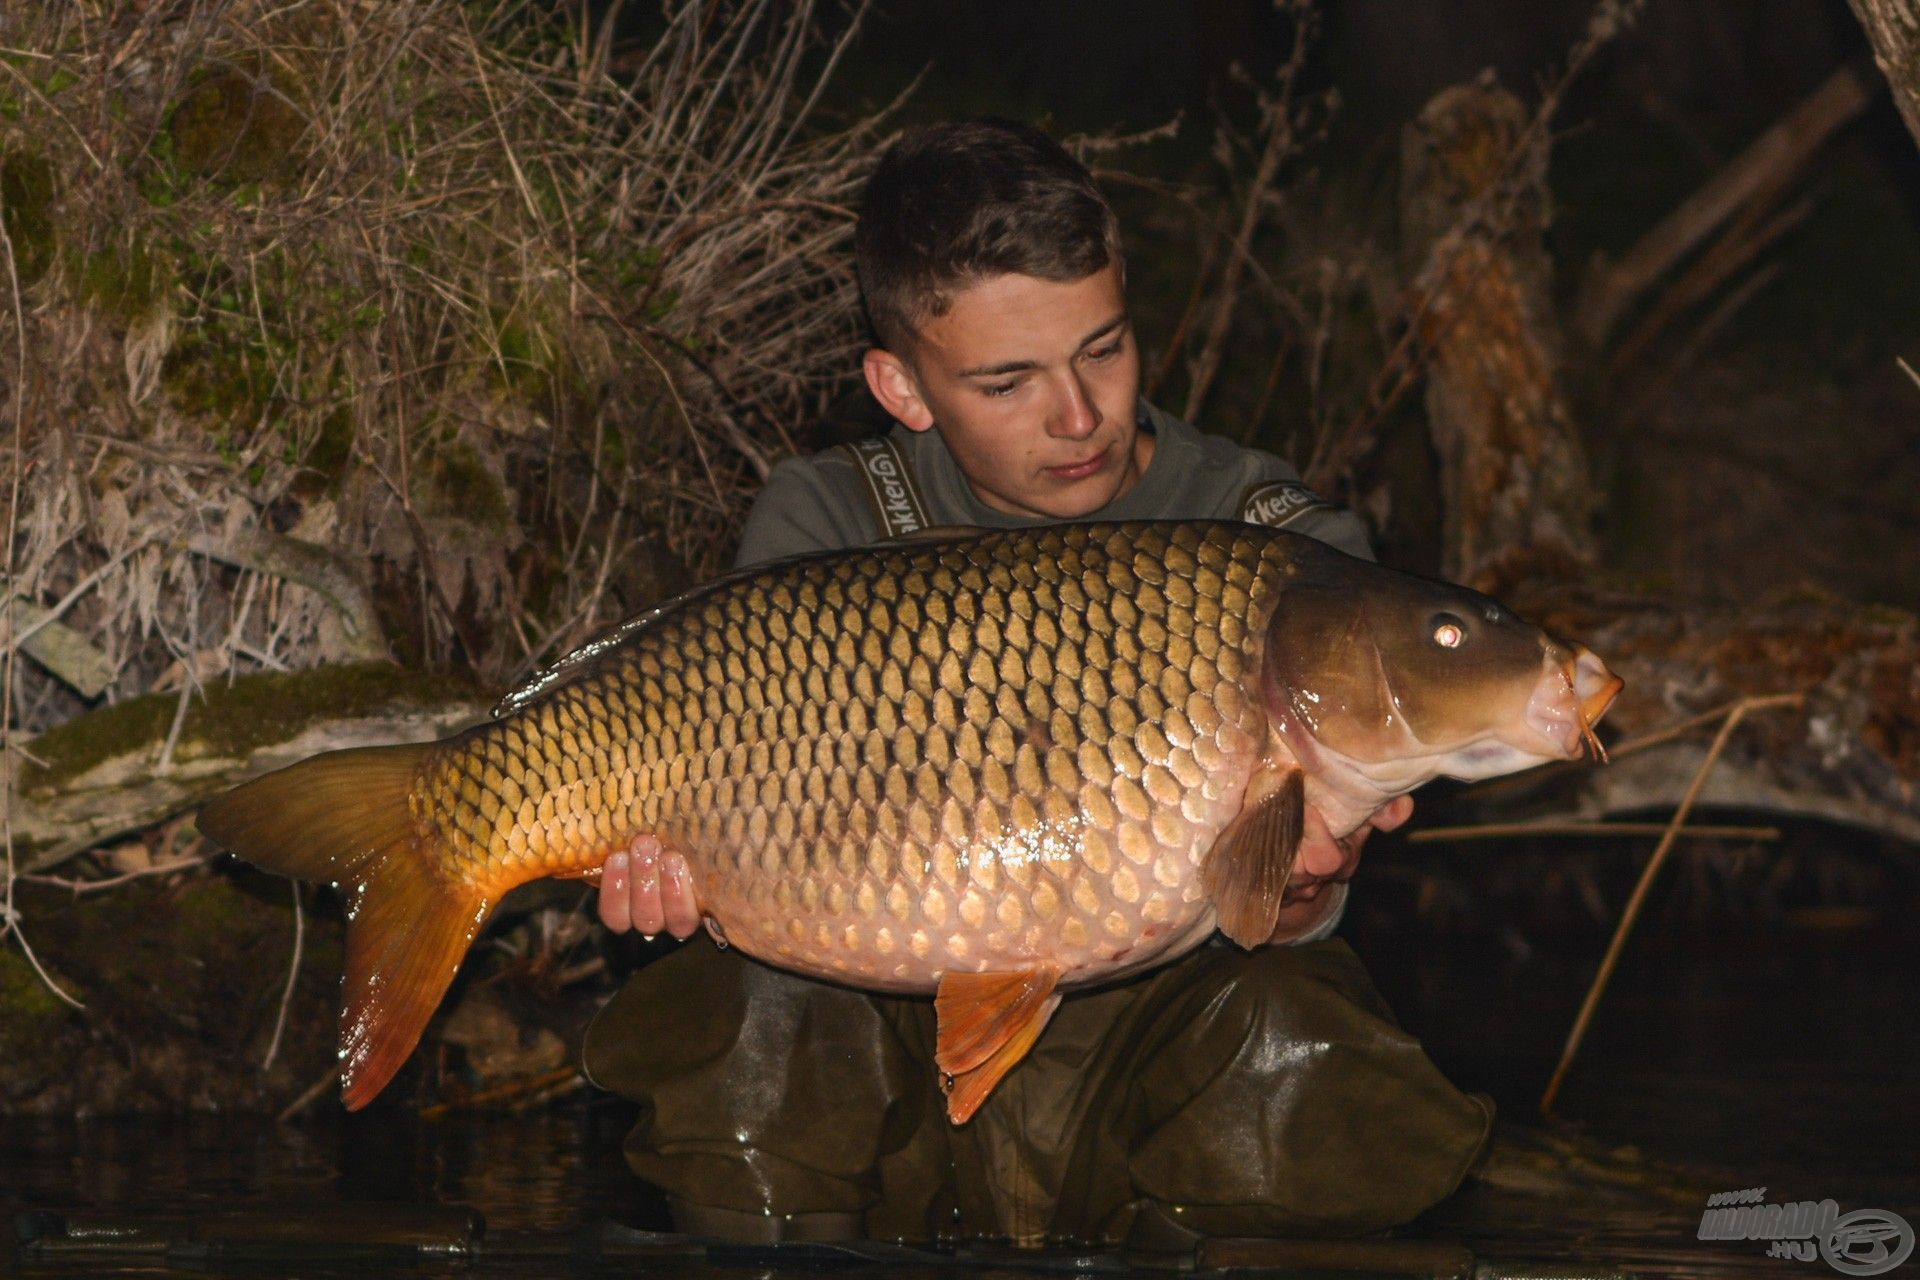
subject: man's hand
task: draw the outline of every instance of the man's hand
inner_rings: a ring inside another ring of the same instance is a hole
[[[615,933],[635,929],[649,938],[663,931],[683,940],[698,930],[700,922],[686,859],[678,852],[663,849],[656,837],[645,835],[636,837],[626,850],[610,856],[602,868],[599,887],[598,913],[602,922]]]
[[[1310,932],[1321,922],[1339,895],[1331,886],[1348,882],[1357,869],[1361,849],[1372,829],[1391,831],[1408,821],[1414,805],[1409,796],[1396,797],[1346,837],[1335,838],[1318,812],[1310,806],[1306,812],[1301,842],[1270,943],[1285,943]]]

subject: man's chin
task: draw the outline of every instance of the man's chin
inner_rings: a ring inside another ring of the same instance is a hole
[[[1054,487],[1052,491],[1038,495],[1029,506],[1048,518],[1061,521],[1081,521],[1094,516],[1118,498],[1121,492],[1120,477],[1101,475]]]

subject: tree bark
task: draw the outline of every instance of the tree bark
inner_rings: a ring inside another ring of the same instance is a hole
[[[1920,0],[1851,0],[1852,7],[1866,30],[1874,50],[1876,63],[1890,84],[1897,104],[1916,143],[1920,145]]]
[[[1579,637],[1626,680],[1626,688],[1607,718],[1608,737],[1617,744],[1744,698],[1796,692],[1806,698],[1804,711],[1772,711],[1748,718],[1712,771],[1698,803],[1782,815],[1797,815],[1881,832],[1920,846],[1920,617],[1880,606],[1863,606],[1829,596],[1715,609],[1686,601],[1608,595],[1582,584],[1561,584],[1522,592],[1512,601],[1524,614],[1559,634]],[[1694,735],[1581,772],[1571,807],[1583,817],[1673,808],[1702,764],[1715,724],[1706,724]]]
[[[483,718],[489,705],[472,686],[449,677],[412,674],[381,663],[253,675],[205,690],[175,727],[177,694],[150,694],[85,714],[32,740],[16,763],[7,819],[19,871],[38,872],[116,836],[147,829],[255,775],[326,750],[436,739]]]
[[[1545,131],[1531,129],[1523,106],[1489,78],[1442,91],[1407,129],[1402,148],[1402,244],[1413,270],[1409,312],[1429,361],[1426,402],[1441,473],[1445,576],[1493,592],[1540,573],[1563,573],[1592,562],[1592,480],[1560,380],[1560,337],[1550,297],[1550,263],[1542,241],[1548,210]]]

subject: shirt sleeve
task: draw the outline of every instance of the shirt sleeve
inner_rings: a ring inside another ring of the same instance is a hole
[[[1315,538],[1351,555],[1370,561],[1376,560],[1365,524],[1354,512],[1344,508],[1325,505],[1307,510],[1283,527]]]
[[[854,547],[873,541],[879,534],[868,526],[867,505],[856,486],[859,482],[850,460],[836,459],[831,452],[810,458],[787,459],[774,467],[750,510],[734,560],[735,569],[795,555]]]
[[[1310,490],[1294,468],[1275,456],[1255,451],[1248,451],[1256,462],[1255,477],[1239,499],[1238,518],[1254,523],[1296,532],[1321,540],[1346,553],[1370,561],[1375,558],[1364,522],[1353,512],[1325,501]]]

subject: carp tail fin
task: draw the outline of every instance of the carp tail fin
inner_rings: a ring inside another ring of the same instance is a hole
[[[1236,944],[1249,949],[1268,941],[1277,926],[1283,895],[1304,830],[1305,800],[1303,771],[1292,767],[1278,777],[1275,784],[1242,810],[1220,835],[1202,867],[1201,885],[1213,902],[1220,929]]]
[[[941,1072],[952,1080],[947,1094],[949,1118],[956,1125],[967,1122],[1004,1076],[1028,1053],[1061,1000],[1055,989],[1061,972],[1050,965],[1012,971],[970,974],[950,972],[941,978],[935,1000],[938,1029],[935,1060]]]
[[[409,1056],[493,905],[486,889],[445,873],[445,851],[413,818],[409,797],[430,744],[345,750],[322,755],[248,782],[204,806],[196,823],[203,833],[242,859],[279,874],[337,884],[347,896],[347,950],[340,1032],[340,1062],[344,1105],[355,1111],[375,1098]]]

